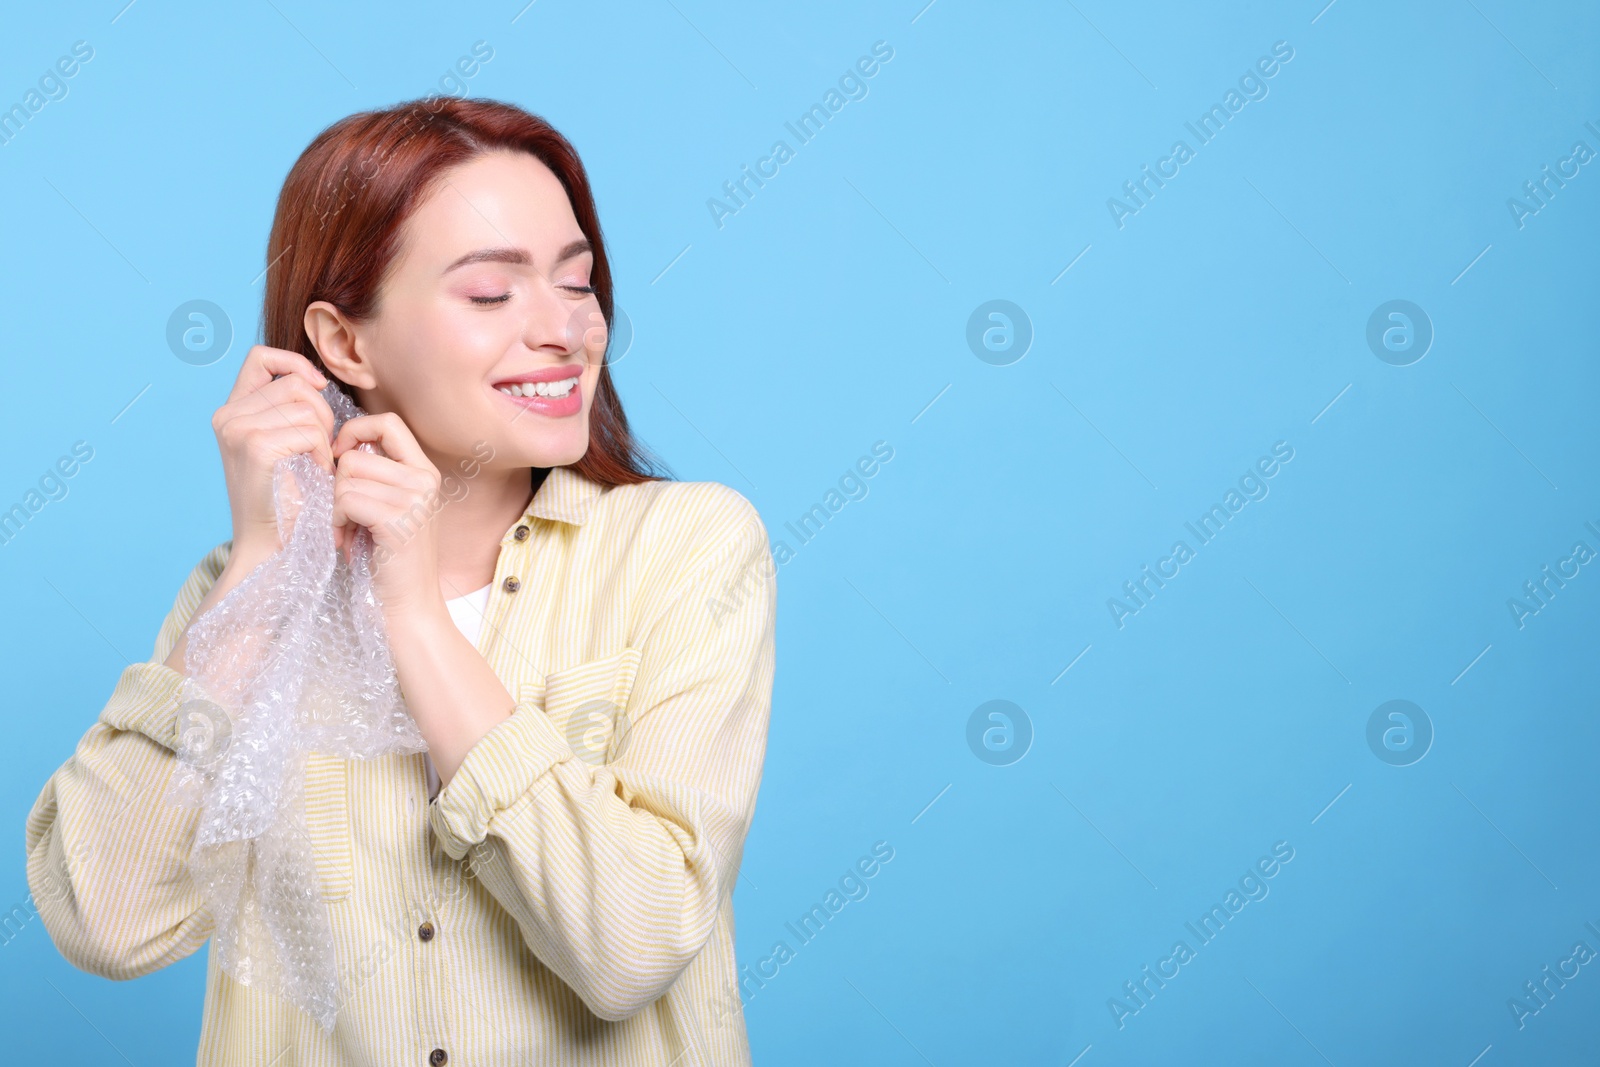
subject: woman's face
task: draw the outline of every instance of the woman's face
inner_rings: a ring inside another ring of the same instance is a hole
[[[351,327],[358,352],[366,357],[346,380],[357,388],[367,412],[396,411],[443,474],[456,459],[477,456],[495,468],[563,466],[579,460],[588,448],[590,411],[607,340],[604,320],[590,287],[593,258],[561,183],[547,166],[527,153],[495,150],[451,169],[405,223],[399,253],[381,289],[375,316]],[[535,394],[534,380],[550,395],[513,396],[506,390]]]

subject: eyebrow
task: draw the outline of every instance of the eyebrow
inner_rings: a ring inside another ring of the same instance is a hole
[[[462,266],[483,262],[499,262],[520,265],[532,264],[532,257],[525,249],[513,247],[498,247],[477,250],[463,255],[446,267],[442,273],[446,274]],[[580,238],[569,243],[559,251],[553,263],[559,264],[584,253],[593,251],[591,243],[587,238]]]

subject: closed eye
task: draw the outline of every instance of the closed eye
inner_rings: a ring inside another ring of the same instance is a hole
[[[481,306],[491,306],[504,303],[511,298],[512,293],[505,293],[495,296],[474,296],[468,297],[472,302]],[[563,286],[570,291],[587,295],[594,295],[596,291],[595,286]]]

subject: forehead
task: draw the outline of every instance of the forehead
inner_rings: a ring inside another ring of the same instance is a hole
[[[442,172],[432,189],[407,220],[402,235],[402,258],[424,267],[442,267],[464,253],[481,247],[514,246],[526,248],[542,266],[563,246],[583,236],[562,183],[542,161],[525,152],[492,151]]]

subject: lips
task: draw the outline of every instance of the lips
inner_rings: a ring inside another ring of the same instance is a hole
[[[519,409],[513,419],[529,412],[543,416],[557,418],[577,415],[583,409],[581,376],[563,396],[520,395],[520,388],[533,388],[525,384],[529,379],[520,377],[495,386],[492,391]],[[570,371],[564,372],[565,379],[559,378],[554,380],[572,379],[574,375]],[[517,394],[505,391],[514,387],[520,387]],[[547,377],[534,380],[551,380]]]
[[[499,380],[492,383],[495,388],[516,384],[558,381],[576,377],[581,379],[584,367],[578,364],[548,367]]]

